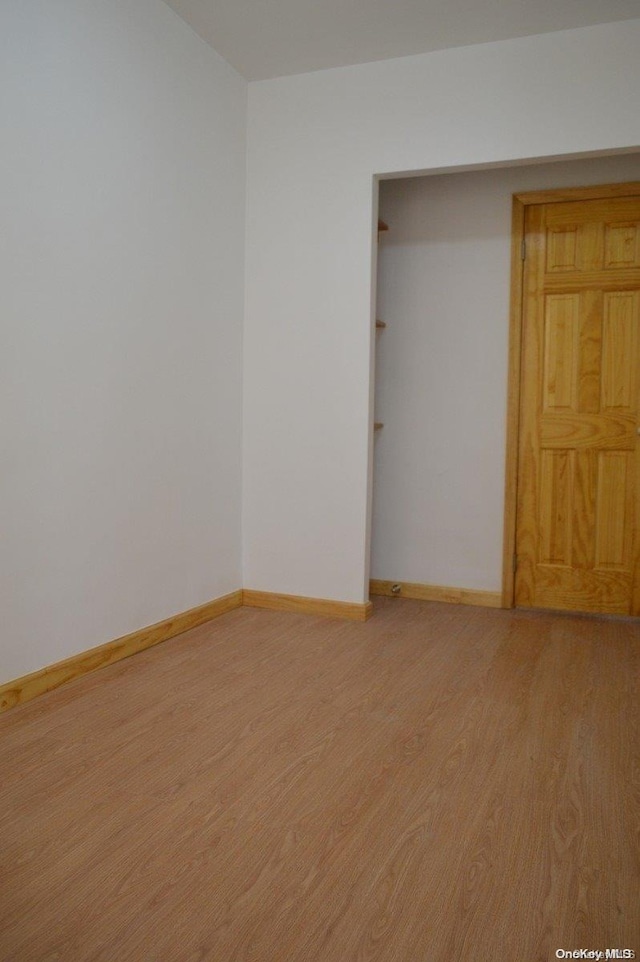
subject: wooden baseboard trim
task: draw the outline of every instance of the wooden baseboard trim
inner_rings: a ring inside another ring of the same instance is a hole
[[[83,675],[114,663],[194,628],[243,605],[274,610],[282,610],[365,622],[374,611],[371,601],[360,604],[256,591],[239,590],[200,606],[181,613],[163,621],[86,651],[22,677],[0,685],[0,713],[63,685]]]
[[[252,590],[244,589],[242,593],[244,606],[286,611],[359,621],[365,621],[371,616],[373,607],[371,602],[361,603],[354,603]]]
[[[370,580],[370,594],[375,595],[427,601],[432,601],[497,608],[502,608],[502,594],[498,591],[494,592],[481,590],[449,587],[416,583],[379,580]],[[392,589],[396,585],[400,585],[400,591],[395,593]]]
[[[178,614],[170,618],[74,656],[0,686],[0,711],[6,710],[56,688],[83,675],[116,662],[207,622],[242,605],[242,591],[238,590],[200,606]]]

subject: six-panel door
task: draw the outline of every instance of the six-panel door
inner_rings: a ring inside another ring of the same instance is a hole
[[[517,605],[624,614],[640,614],[639,561],[640,519],[640,197],[538,204],[527,208],[524,282],[522,380],[518,495],[516,601]]]

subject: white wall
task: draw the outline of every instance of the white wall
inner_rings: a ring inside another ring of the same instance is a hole
[[[3,339],[0,354],[2,572],[0,681],[12,678],[240,588],[241,360],[243,276],[246,83],[159,0],[4,0],[0,8],[0,223],[0,312]]]
[[[501,589],[510,257],[511,195],[520,191],[640,179],[640,154],[381,182],[380,214],[392,229],[382,237],[378,265],[378,313],[389,325],[377,338],[376,367],[376,418],[386,424],[375,440],[371,577],[497,591]]]
[[[374,174],[478,165],[640,146],[640,57],[640,20],[625,22],[251,84],[249,97],[247,270],[245,344],[243,532],[245,587],[359,602],[367,596],[369,541],[368,531],[371,452],[372,228],[375,216],[372,183]]]

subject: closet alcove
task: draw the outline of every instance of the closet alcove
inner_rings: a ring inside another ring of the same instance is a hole
[[[376,315],[387,327],[377,330],[375,368],[375,420],[385,426],[374,433],[371,571],[371,593],[499,606],[502,586],[512,195],[520,192],[640,180],[639,154],[612,156],[381,180],[379,186],[379,213],[388,230],[379,235]]]

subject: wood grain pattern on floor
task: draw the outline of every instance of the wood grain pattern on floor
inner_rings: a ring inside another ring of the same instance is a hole
[[[640,629],[637,622],[379,599],[371,622],[361,624],[244,608],[6,713],[0,720],[0,959],[7,962],[459,962],[549,962],[557,949],[631,947],[640,958]]]

